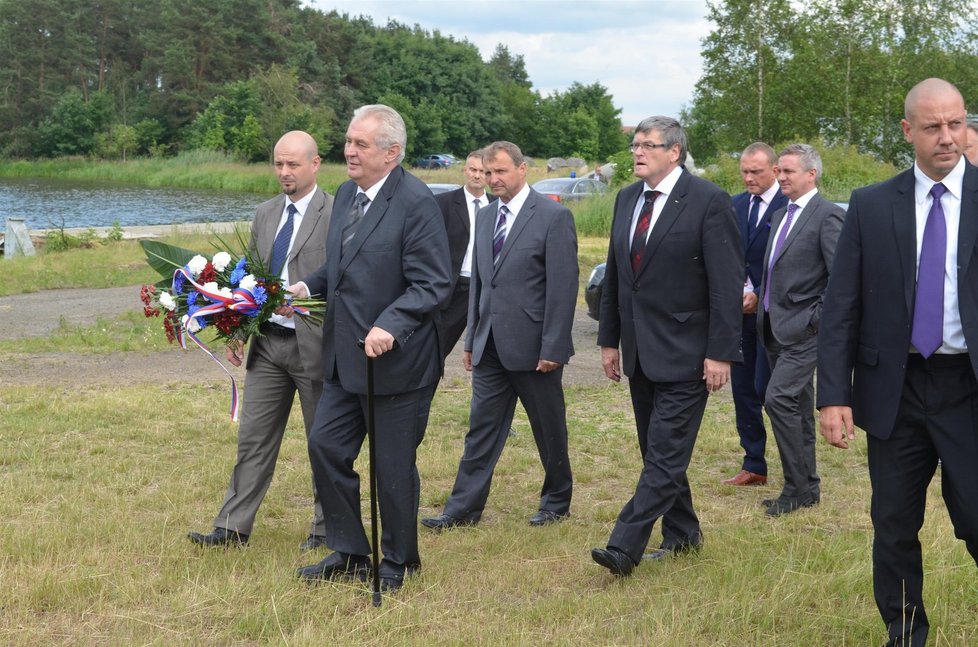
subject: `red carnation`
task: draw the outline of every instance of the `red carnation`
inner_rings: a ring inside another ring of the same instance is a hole
[[[211,262],[207,262],[198,279],[200,283],[216,282],[217,278],[217,273]]]

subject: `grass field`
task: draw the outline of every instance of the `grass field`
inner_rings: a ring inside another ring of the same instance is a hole
[[[765,517],[759,500],[778,494],[780,471],[773,440],[770,444],[771,485],[741,490],[719,484],[739,467],[740,456],[729,389],[711,398],[689,475],[706,542],[700,554],[640,566],[629,580],[616,580],[590,561],[589,549],[604,545],[620,507],[631,494],[641,465],[625,385],[569,386],[567,392],[575,489],[571,519],[552,528],[530,528],[525,521],[535,511],[542,475],[529,427],[521,412],[498,468],[484,520],[478,527],[437,534],[421,531],[422,572],[376,610],[362,585],[331,584],[309,587],[295,580],[293,569],[324,557],[298,553],[311,513],[308,460],[298,410],[290,423],[274,483],[262,507],[251,542],[242,550],[200,550],[186,539],[187,530],[208,530],[226,487],[235,452],[235,427],[226,420],[226,382],[157,375],[147,362],[147,384],[0,386],[0,645],[498,645],[861,646],[882,644],[885,635],[872,598],[868,475],[862,437],[846,452],[818,443],[823,503],[777,520]],[[932,628],[930,645],[956,647],[978,644],[978,585],[974,562],[954,536],[935,478],[924,532],[925,592]],[[101,248],[4,261],[5,287],[26,283],[128,285],[153,278],[134,243],[120,242]],[[442,383],[419,456],[423,516],[439,512],[451,489],[467,423],[469,387],[462,379]],[[105,328],[140,330],[138,316],[67,331],[18,349],[11,341],[0,345],[0,362],[20,362],[30,352],[149,350],[163,346],[139,333],[119,341],[98,331]],[[582,269],[603,258],[605,240],[585,237],[581,242]],[[171,242],[200,248],[204,239],[175,237]]]

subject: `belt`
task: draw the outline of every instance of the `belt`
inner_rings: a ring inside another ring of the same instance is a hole
[[[457,285],[468,286],[470,285],[470,277],[462,276],[460,275],[458,278],[456,283]]]
[[[270,322],[265,322],[260,325],[259,329],[262,334],[271,336],[282,337],[294,337],[296,333],[295,329],[283,326]]]
[[[934,369],[964,367],[970,365],[970,356],[968,353],[950,354],[932,354],[929,358],[924,358],[920,353],[909,353],[907,367],[921,368],[929,370]]]

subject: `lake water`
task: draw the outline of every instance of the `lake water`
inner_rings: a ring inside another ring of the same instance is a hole
[[[160,225],[251,220],[257,205],[273,196],[248,193],[236,193],[167,188],[160,189],[112,186],[101,186],[89,183],[75,183],[49,179],[0,179],[0,232],[5,230],[7,217],[25,218],[28,230],[81,227],[111,227],[117,220],[121,226]]]

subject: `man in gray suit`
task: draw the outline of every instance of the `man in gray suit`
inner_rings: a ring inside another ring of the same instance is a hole
[[[757,325],[759,340],[766,352],[772,370],[764,403],[779,450],[784,476],[784,486],[778,499],[765,500],[767,516],[778,516],[818,504],[820,497],[820,481],[816,469],[813,377],[817,359],[816,343],[824,294],[828,281],[834,252],[845,214],[842,208],[820,197],[817,186],[822,170],[821,158],[814,148],[805,144],[793,144],[782,151],[779,158],[779,182],[789,204],[772,215],[770,236],[766,248]]]
[[[370,570],[370,546],[362,523],[359,476],[353,466],[366,437],[367,390],[366,357],[374,358],[376,468],[379,508],[382,521],[380,579],[383,590],[399,590],[406,576],[421,568],[417,535],[420,484],[415,455],[425,433],[432,396],[443,365],[434,318],[439,305],[448,297],[451,283],[448,244],[442,215],[428,187],[400,166],[407,143],[404,121],[396,111],[384,105],[369,105],[356,110],[347,131],[344,151],[349,179],[337,190],[333,222],[326,237],[326,264],[288,289],[297,295],[320,294],[329,300],[321,349],[326,380],[308,442],[313,471],[326,519],[326,543],[334,552],[319,563],[299,569],[298,576],[306,580],[365,578]]]
[[[322,388],[322,328],[276,315],[261,328],[262,336],[253,341],[247,358],[245,391],[238,434],[237,458],[223,505],[214,520],[214,531],[208,534],[191,532],[188,537],[196,544],[210,546],[240,545],[248,542],[258,508],[270,484],[294,397],[298,391],[307,436],[311,427]],[[292,131],[282,136],[274,148],[274,166],[283,194],[258,206],[251,228],[251,247],[261,258],[280,267],[283,285],[287,285],[290,277],[305,276],[325,261],[325,239],[334,199],[318,188],[315,177],[321,163],[316,142],[306,132]],[[309,535],[300,549],[307,550],[322,546],[325,533],[322,507],[316,498],[314,518]],[[226,353],[228,361],[238,367],[242,362],[244,341],[228,346]],[[282,249],[286,254],[273,258],[273,248]]]
[[[528,520],[533,527],[551,524],[569,516],[572,485],[561,369],[573,354],[571,333],[578,288],[577,241],[573,217],[568,209],[536,193],[526,183],[527,165],[519,148],[510,142],[495,142],[485,149],[484,166],[488,184],[498,200],[481,210],[477,217],[471,276],[468,324],[463,360],[466,369],[473,372],[473,391],[468,432],[454,488],[442,515],[421,520],[424,526],[437,530],[476,523],[481,518],[489,493],[493,471],[506,442],[518,397],[526,410],[545,474],[538,511]]]

